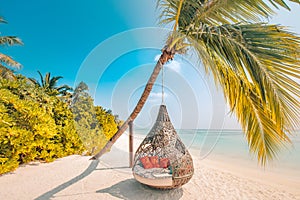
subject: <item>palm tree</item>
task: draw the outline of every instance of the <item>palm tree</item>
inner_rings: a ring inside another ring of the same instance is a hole
[[[12,70],[9,69],[9,67],[12,67],[18,69],[21,67],[21,64],[17,62],[11,57],[0,52],[0,77],[7,78],[5,79],[15,80],[16,78]],[[21,40],[15,36],[0,36],[0,45],[3,46],[21,45],[23,44]],[[6,23],[6,22],[1,16],[0,19],[0,23]]]
[[[160,23],[172,25],[173,29],[170,33],[159,59],[140,99],[129,117],[103,149],[92,158],[96,159],[105,153],[128,127],[128,123],[133,121],[141,110],[163,65],[173,58],[175,54],[183,54],[189,47],[189,52],[195,52],[207,73],[212,74],[215,81],[222,89],[226,100],[232,112],[236,114],[245,134],[251,152],[256,154],[259,162],[263,165],[268,161],[276,157],[278,150],[290,140],[288,136],[299,123],[299,110],[300,86],[295,80],[300,78],[300,61],[299,56],[300,38],[281,26],[263,23],[260,19],[270,17],[274,12],[273,8],[281,7],[290,9],[284,0],[269,0],[273,7],[261,0],[171,0],[158,0],[158,5],[161,9]],[[300,3],[300,0],[289,0],[293,2]]]
[[[89,89],[87,84],[82,81],[75,87],[72,97],[72,104],[74,104],[79,100],[77,99],[81,96],[88,97],[89,95],[88,96],[88,91]]]
[[[40,77],[40,82],[33,78],[29,78],[30,81],[35,85],[42,88],[50,95],[58,96],[59,95],[65,97],[70,97],[71,99],[71,96],[69,92],[73,90],[72,87],[68,86],[69,85],[56,86],[59,79],[64,78],[61,76],[57,76],[51,77],[51,76],[50,72],[47,72],[44,78],[40,71],[38,71],[38,73]]]

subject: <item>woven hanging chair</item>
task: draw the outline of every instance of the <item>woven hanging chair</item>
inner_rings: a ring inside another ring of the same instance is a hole
[[[188,182],[192,178],[194,170],[192,158],[185,146],[177,134],[171,122],[165,105],[161,105],[156,121],[154,125],[135,153],[134,164],[132,169],[135,179],[141,183],[155,188],[164,189],[171,189],[179,187]]]

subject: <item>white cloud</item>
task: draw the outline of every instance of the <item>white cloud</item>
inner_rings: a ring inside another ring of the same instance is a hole
[[[170,69],[178,73],[181,73],[181,66],[180,62],[179,62],[175,60],[172,60],[166,64],[165,67]],[[161,55],[159,54],[155,56],[154,60],[157,61],[158,61]]]
[[[161,101],[162,97],[162,93],[160,92],[151,92],[149,96],[149,100],[153,102],[154,101]],[[164,98],[166,98],[168,96],[165,92],[164,94]]]
[[[149,97],[152,98],[161,98],[162,97],[162,93],[158,92],[159,93],[152,93],[154,92],[150,93]]]
[[[170,63],[166,64],[166,67],[178,73],[181,73],[181,65],[178,61],[174,60],[173,59]]]

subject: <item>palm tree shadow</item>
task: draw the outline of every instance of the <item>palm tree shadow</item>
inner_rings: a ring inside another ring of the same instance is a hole
[[[147,199],[151,199],[155,200],[158,199],[173,200],[177,200],[181,198],[183,194],[183,192],[182,188],[175,189],[171,190],[160,190],[151,188],[147,186],[141,184],[134,179],[128,179],[123,181],[122,181],[110,187],[96,191],[98,193],[107,193],[115,197],[120,198],[126,200],[134,200]]]
[[[61,191],[74,184],[91,174],[96,168],[98,166],[99,160],[93,160],[85,171],[79,175],[68,181],[62,184],[47,192],[36,198],[34,199],[37,200],[43,200],[52,198],[53,196]]]

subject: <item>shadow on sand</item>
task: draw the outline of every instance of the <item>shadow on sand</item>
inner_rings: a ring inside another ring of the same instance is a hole
[[[151,188],[147,186],[141,184],[134,179],[127,179],[116,184],[111,186],[111,187],[103,189],[97,191],[97,193],[107,193],[115,197],[120,198],[126,200],[132,200],[151,199],[155,200],[160,199],[173,200],[177,200],[181,198],[183,194],[183,192],[182,188],[175,189],[171,190],[160,190]]]
[[[86,177],[94,171],[98,165],[99,161],[100,160],[93,160],[89,166],[84,172],[70,180],[64,183],[49,191],[34,199],[37,200],[47,200],[54,196],[57,193],[61,191],[75,183]]]

